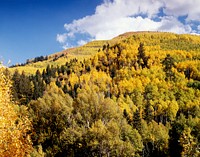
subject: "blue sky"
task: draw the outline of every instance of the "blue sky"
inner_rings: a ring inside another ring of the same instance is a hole
[[[89,14],[91,14],[95,11],[95,7],[103,1],[99,0],[0,0],[0,60],[4,60],[3,61],[5,65],[10,59],[12,64],[25,62],[27,58],[32,58],[38,56],[45,55],[57,52],[63,50],[62,45],[58,42],[56,40],[57,33],[64,31],[64,24],[67,22],[71,22],[75,19],[81,18]]]
[[[65,48],[81,45],[89,41],[93,40],[110,39],[120,34],[130,31],[159,31],[180,33],[200,34],[200,0],[115,0],[0,0],[0,60],[3,60],[5,65],[11,59],[11,64],[22,63],[27,59],[43,55],[46,55],[61,51]]]

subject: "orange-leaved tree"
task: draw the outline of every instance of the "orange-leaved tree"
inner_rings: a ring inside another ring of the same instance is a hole
[[[31,124],[27,117],[21,116],[19,116],[19,114],[16,109],[21,109],[11,101],[11,91],[10,93],[11,84],[10,82],[3,73],[5,69],[4,67],[0,65],[0,156],[5,157],[14,156],[18,157],[19,156],[21,157],[26,156],[31,152],[32,148],[32,144],[28,135],[27,132],[29,132],[31,128]]]

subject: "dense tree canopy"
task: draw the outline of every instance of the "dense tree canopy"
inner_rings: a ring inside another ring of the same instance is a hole
[[[1,65],[0,70],[0,153],[2,157],[14,156],[19,157],[27,156],[31,151],[32,147],[32,143],[30,137],[28,133],[31,129],[31,125],[29,120],[27,116],[25,116],[27,111],[26,112],[26,108],[22,106],[20,107],[14,104],[11,100],[11,94],[10,89],[11,85],[10,80],[8,80],[4,74],[5,69]],[[23,112],[23,116],[22,116],[20,112]]]
[[[106,44],[95,54],[89,58],[68,60],[66,63],[60,66],[48,66],[42,71],[37,71],[35,75],[26,76],[24,73],[15,72],[12,77],[13,83],[13,98],[21,105],[28,105],[29,116],[33,126],[32,141],[35,148],[35,154],[42,154],[45,156],[116,156],[166,157],[191,156],[198,157],[200,152],[199,143],[200,145],[200,85],[200,38],[196,36],[182,35],[178,35],[170,33],[138,33],[117,42],[111,42]]]

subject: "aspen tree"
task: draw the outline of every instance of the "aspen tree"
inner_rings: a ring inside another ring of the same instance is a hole
[[[0,67],[0,156],[5,157],[20,157],[27,156],[30,152],[32,148],[32,144],[30,140],[29,135],[26,133],[31,129],[30,125],[30,121],[25,117],[21,117],[19,118],[18,114],[15,109],[15,108],[19,108],[18,106],[13,104],[11,100],[11,93],[10,88],[11,84],[9,80],[7,79],[3,73],[5,69],[2,67]]]

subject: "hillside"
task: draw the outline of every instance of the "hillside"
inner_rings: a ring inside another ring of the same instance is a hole
[[[90,42],[84,45],[79,47],[71,48],[64,50],[61,52],[59,52],[52,54],[49,55],[47,60],[39,61],[38,61],[34,63],[33,60],[35,59],[29,59],[29,61],[30,63],[20,66],[18,66],[10,68],[10,69],[13,73],[16,69],[21,72],[23,71],[28,74],[33,74],[39,69],[40,71],[44,70],[47,66],[47,65],[54,66],[59,66],[64,64],[71,59],[76,58],[82,60],[85,58],[87,58],[97,53],[99,49],[100,49],[104,46],[103,45],[108,43],[108,41],[92,41],[94,42]]]
[[[28,117],[32,123],[33,129],[31,136],[34,148],[33,156],[38,156],[43,153],[47,156],[73,156],[78,157],[103,156],[168,157],[200,156],[200,43],[200,36],[183,34],[185,35],[180,35],[171,33],[155,32],[129,32],[108,41],[97,41],[91,42],[81,47],[71,49],[51,55],[47,60],[41,62],[31,63],[24,66],[12,68],[12,70],[18,69],[35,68],[40,68],[32,75],[28,75],[17,71],[11,74],[13,99],[20,106],[26,106],[28,109]],[[21,110],[21,115],[26,115]],[[5,74],[9,75],[8,70]]]
[[[121,41],[125,41],[126,40],[130,42],[129,38],[131,38],[131,42],[138,45],[138,43],[142,42],[146,44],[146,46],[153,46],[149,48],[154,50],[156,45],[157,52],[160,49],[165,51],[170,50],[178,50],[195,51],[199,51],[200,49],[200,38],[199,36],[191,35],[179,35],[171,33],[151,32],[129,32],[120,35],[108,41],[93,41],[86,44],[82,46],[68,49],[64,50],[64,51],[49,55],[47,60],[40,62],[26,64],[25,66],[20,66],[9,69],[14,72],[17,68],[20,72],[24,71],[28,74],[34,74],[38,69],[41,71],[47,67],[47,65],[51,65],[55,66],[64,64],[71,59],[75,58],[82,59],[90,57],[98,52],[98,50],[102,49],[104,45],[110,44],[111,45],[115,44]],[[53,58],[59,58],[57,59],[53,60],[55,59]],[[32,60],[34,59],[30,59],[30,61]]]

